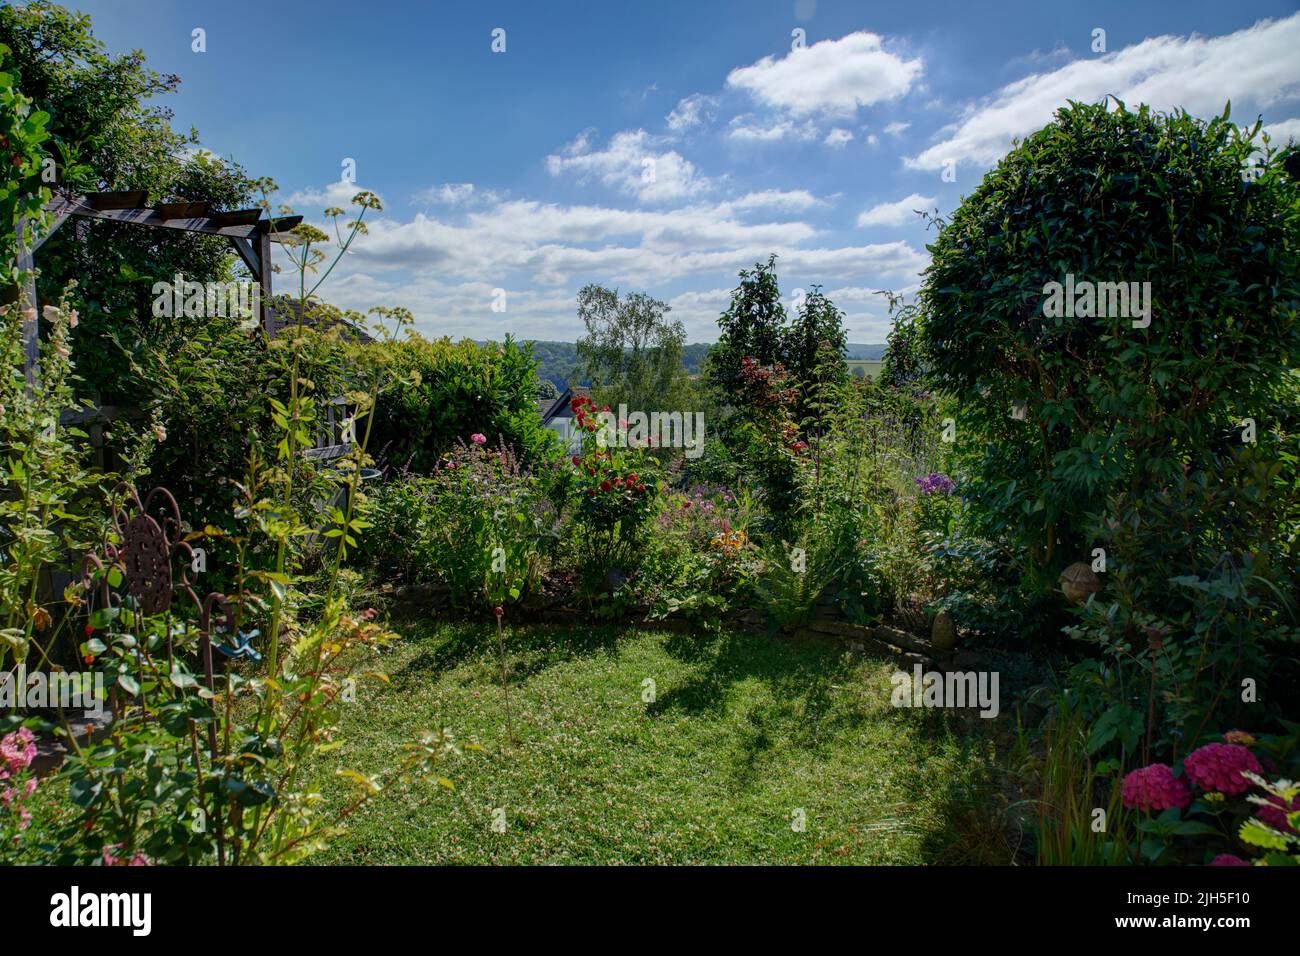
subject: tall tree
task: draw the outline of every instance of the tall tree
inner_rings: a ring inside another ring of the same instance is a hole
[[[635,292],[620,296],[619,291],[592,284],[581,289],[577,296],[578,312],[587,334],[577,342],[577,350],[583,373],[593,384],[601,401],[613,405],[623,401],[630,409],[639,411],[670,410],[682,399],[687,376],[682,360],[686,332],[681,322],[668,319],[669,305],[644,293]]]
[[[843,325],[844,315],[822,292],[820,286],[814,284],[799,306],[797,315],[784,337],[785,365],[801,389],[794,414],[799,421],[821,418],[819,404],[849,378],[848,367],[845,358],[847,350],[847,333]]]
[[[780,365],[797,391],[793,412],[800,423],[816,418],[819,395],[847,380],[847,334],[843,325],[844,315],[815,284],[800,305],[792,323],[782,303],[774,254],[764,263],[740,272],[740,283],[718,321],[720,338],[709,354],[705,378],[719,404],[740,408],[744,387],[741,377],[742,362],[748,357],[767,369]]]
[[[721,404],[732,404],[743,388],[740,376],[743,358],[750,357],[763,366],[784,365],[786,312],[781,300],[776,271],[776,256],[772,255],[766,263],[756,263],[752,270],[742,270],[739,274],[740,284],[733,292],[731,302],[718,320],[720,334],[706,361],[705,380]]]

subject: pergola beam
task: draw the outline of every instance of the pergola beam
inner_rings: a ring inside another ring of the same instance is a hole
[[[143,191],[114,191],[75,196],[59,195],[45,205],[46,227],[42,235],[34,238],[30,222],[23,218],[17,222],[17,268],[25,277],[19,293],[23,309],[37,310],[37,303],[33,267],[33,255],[58,229],[69,216],[139,225],[223,237],[229,241],[260,287],[260,320],[269,337],[271,330],[272,264],[271,241],[283,242],[285,235],[302,221],[302,216],[285,216],[262,219],[260,208],[212,212],[209,203],[181,201],[146,208],[147,194]],[[23,333],[26,373],[29,384],[34,380],[39,351],[39,320],[24,319]]]

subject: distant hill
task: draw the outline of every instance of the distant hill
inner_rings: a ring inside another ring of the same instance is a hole
[[[572,342],[531,340],[533,354],[539,360],[538,377],[549,379],[562,388],[578,364],[576,344]],[[683,364],[691,375],[699,374],[712,343],[694,343],[685,346],[683,352]],[[883,356],[886,348],[885,344],[848,344],[846,357],[851,360],[879,361]]]

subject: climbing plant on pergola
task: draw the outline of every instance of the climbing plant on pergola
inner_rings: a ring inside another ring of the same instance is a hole
[[[24,320],[25,369],[29,380],[34,376],[38,361],[39,315],[33,266],[35,254],[69,217],[104,220],[146,227],[226,237],[260,286],[260,320],[268,335],[273,334],[270,302],[272,295],[271,242],[284,242],[289,232],[303,220],[301,216],[264,217],[260,207],[229,211],[213,211],[207,202],[179,201],[146,206],[147,193],[140,190],[57,195],[43,207],[47,217],[46,229],[36,236],[36,224],[21,218],[17,225],[17,268],[24,278],[20,296],[25,308],[30,309]]]

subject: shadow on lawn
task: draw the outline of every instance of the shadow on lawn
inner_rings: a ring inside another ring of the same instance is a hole
[[[613,626],[558,625],[528,625],[506,628],[506,647],[510,662],[510,676],[513,681],[523,680],[555,664],[598,653],[616,651],[621,638],[621,629]],[[438,678],[462,665],[488,656],[495,666],[497,651],[496,624],[468,621],[446,625],[441,621],[443,640],[423,650],[390,676],[396,685],[414,677],[423,682]]]
[[[681,661],[699,666],[693,677],[683,685],[666,690],[647,710],[652,716],[677,711],[689,714],[717,714],[725,710],[729,686],[749,680],[758,680],[769,686],[769,701],[744,715],[752,730],[745,747],[752,757],[771,747],[776,724],[793,724],[780,730],[781,735],[791,734],[799,745],[817,749],[835,731],[853,728],[868,718],[858,709],[835,708],[831,692],[834,683],[848,680],[854,664],[837,648],[829,644],[781,639],[739,631],[727,631],[717,635],[674,636],[664,644],[666,651]]]

